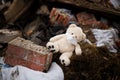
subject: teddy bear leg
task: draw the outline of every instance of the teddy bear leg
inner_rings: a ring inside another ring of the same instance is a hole
[[[75,48],[75,51],[76,55],[81,55],[82,51],[79,44],[77,44]]]
[[[62,54],[59,59],[60,59],[62,65],[63,64],[64,66],[68,66],[70,63],[70,59],[73,53],[71,52],[65,52],[67,53],[62,53]]]

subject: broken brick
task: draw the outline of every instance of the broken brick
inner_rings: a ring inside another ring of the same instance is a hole
[[[98,21],[96,25],[97,25],[99,29],[106,29],[110,28],[107,24],[102,22]]]
[[[82,25],[96,25],[97,21],[94,15],[93,14],[89,14],[85,12],[81,12],[76,15],[78,20],[78,23]]]
[[[30,61],[28,62],[26,62],[26,67],[28,67],[34,70],[37,70],[42,71],[46,68],[44,67],[39,67],[41,66],[45,66],[43,65],[39,65],[34,63]]]
[[[47,59],[47,56],[41,55],[35,52],[30,52],[32,53],[28,54],[28,60],[33,62],[38,63],[44,64],[46,59]],[[33,59],[33,57],[34,57],[34,58]]]
[[[76,22],[76,18],[72,15],[70,11],[66,9],[52,8],[51,13],[50,11],[50,15],[49,18],[50,16],[50,21],[52,26],[57,25],[55,24],[60,25],[67,26],[68,25],[70,21],[72,21]]]
[[[24,59],[10,55],[7,55],[5,58],[5,63],[7,63],[11,65],[11,66],[20,65],[25,66],[26,65],[26,61]]]
[[[18,58],[23,58],[25,54],[25,50],[22,48],[18,48],[20,47],[9,44],[7,49],[6,53],[11,53],[6,55],[11,55],[15,56],[16,55],[20,57]]]
[[[6,51],[5,62],[6,63],[12,66],[18,65],[22,65],[35,70],[44,71],[48,70],[49,67],[51,63],[52,59],[52,53],[48,52],[46,48],[46,47],[41,46],[37,45],[32,42],[28,40],[26,40],[22,38],[19,37],[13,40],[8,43],[8,47]]]

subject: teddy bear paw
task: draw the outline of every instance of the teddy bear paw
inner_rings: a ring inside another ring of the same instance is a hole
[[[51,52],[55,53],[58,52],[57,48],[54,44],[54,43],[49,42],[47,45],[47,47],[50,51]]]
[[[82,53],[81,49],[76,49],[78,50],[75,50],[76,55],[81,55]]]
[[[81,50],[80,52],[76,52],[76,55],[81,55],[82,54]]]
[[[54,45],[50,45],[49,47],[48,45],[48,49],[52,52],[55,52]]]
[[[66,58],[61,58],[63,59],[60,59],[62,65],[67,66],[70,64],[70,59]]]

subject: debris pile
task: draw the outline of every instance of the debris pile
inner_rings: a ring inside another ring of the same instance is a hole
[[[45,70],[49,70],[48,66],[49,64],[49,67],[52,62],[57,62],[63,70],[65,79],[66,80],[119,80],[120,78],[120,26],[120,22],[118,21],[120,17],[119,13],[119,0],[64,0],[66,1],[60,0],[44,0],[46,1],[38,0],[4,0],[0,1],[0,55],[1,57],[5,57],[5,63],[7,63],[13,66],[17,65],[17,64],[25,66],[30,68],[34,70],[39,70],[43,71]],[[66,67],[60,64],[59,60],[60,54],[54,54],[50,53],[46,54],[47,53],[47,49],[45,48],[46,44],[49,40],[52,37],[59,34],[65,33],[66,30],[69,24],[70,24],[73,23],[80,26],[83,30],[86,35],[87,39],[93,44],[91,45],[89,44],[84,41],[80,42],[81,47],[83,52],[81,56],[75,56],[75,55],[71,58],[71,62],[70,66]],[[56,7],[55,3],[60,3]],[[0,64],[0,67],[2,67],[3,64]],[[38,59],[39,57],[40,61],[36,59]],[[37,68],[34,66],[37,65]],[[97,46],[100,45],[99,47]]]

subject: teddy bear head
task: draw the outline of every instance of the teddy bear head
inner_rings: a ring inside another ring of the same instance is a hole
[[[70,24],[66,32],[66,34],[70,35],[75,41],[76,39],[76,42],[79,42],[85,39],[86,39],[86,35],[84,34],[82,29],[78,26],[75,24]]]

